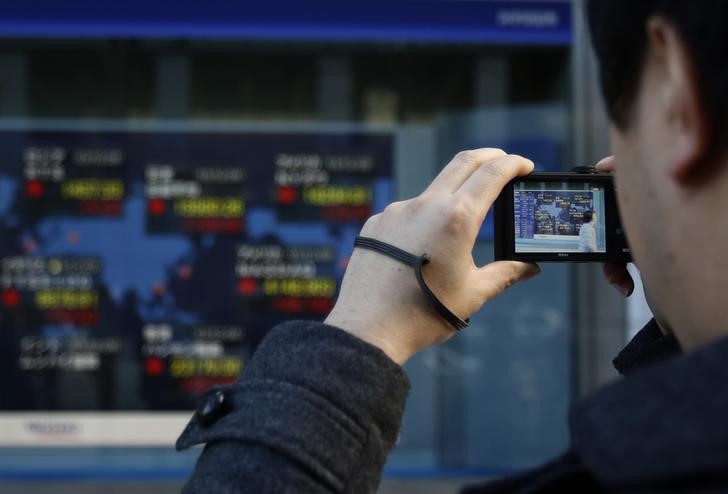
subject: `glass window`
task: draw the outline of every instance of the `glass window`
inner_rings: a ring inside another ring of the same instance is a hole
[[[354,236],[365,219],[392,200],[417,195],[457,150],[490,145],[529,156],[543,169],[561,169],[570,157],[569,47],[472,43],[207,41],[203,40],[29,40],[0,42],[0,98],[0,247],[2,306],[0,314],[0,421],[22,428],[25,421],[11,412],[97,412],[154,410],[172,413],[173,426],[183,425],[196,399],[209,385],[233,381],[268,328],[280,321],[298,317],[322,318],[334,300]],[[571,388],[569,281],[565,267],[547,266],[539,279],[499,297],[473,318],[471,327],[442,347],[426,351],[406,365],[413,384],[400,441],[387,466],[388,475],[479,474],[514,472],[550,458],[567,444],[566,414]],[[492,260],[492,226],[487,222],[474,251],[478,263]],[[30,428],[4,446],[44,443]],[[46,424],[68,424],[66,444],[74,444],[75,422],[64,419]],[[99,439],[100,446],[119,446],[118,438],[111,433]],[[156,444],[170,444],[174,428],[163,430]],[[78,461],[98,467],[88,450]]]

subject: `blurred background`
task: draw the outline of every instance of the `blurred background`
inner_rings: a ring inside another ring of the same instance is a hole
[[[540,170],[557,171],[595,162],[609,152],[607,123],[602,109],[580,1],[401,0],[333,3],[275,0],[264,2],[133,0],[111,4],[83,0],[67,3],[28,0],[3,6],[0,16],[0,493],[178,492],[201,450],[175,453],[172,446],[200,396],[211,385],[233,381],[268,328],[291,318],[321,319],[332,306],[355,237],[364,220],[391,201],[416,196],[458,150],[482,146],[497,147],[532,158]],[[405,366],[413,385],[399,441],[386,466],[381,492],[455,492],[463,482],[515,473],[550,459],[568,446],[567,412],[571,403],[615,376],[610,359],[649,317],[640,289],[627,303],[602,280],[600,266],[549,264],[537,279],[513,288],[473,317],[471,327],[443,346],[423,352]],[[480,264],[493,259],[491,219],[484,225],[473,253]]]

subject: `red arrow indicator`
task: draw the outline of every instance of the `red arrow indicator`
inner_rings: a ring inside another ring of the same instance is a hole
[[[149,214],[155,216],[159,216],[165,213],[166,209],[166,202],[162,199],[152,199],[148,201],[148,210]]]
[[[162,374],[165,369],[165,365],[161,358],[155,357],[151,357],[146,360],[144,367],[147,374],[151,376],[158,376]]]
[[[297,192],[295,188],[291,186],[283,186],[278,189],[277,193],[278,203],[286,205],[291,204],[295,202],[297,198]]]
[[[238,281],[238,289],[241,294],[246,295],[253,295],[257,292],[258,288],[256,280],[253,278],[244,278]]]
[[[2,302],[4,306],[9,308],[13,308],[19,305],[21,300],[20,293],[15,289],[10,288],[3,291],[2,294]]]
[[[42,197],[45,193],[45,185],[42,181],[38,180],[30,180],[25,183],[25,192],[27,197],[31,199],[38,199]]]

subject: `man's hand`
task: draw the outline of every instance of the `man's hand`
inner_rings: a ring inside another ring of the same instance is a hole
[[[472,257],[472,250],[479,230],[491,205],[508,181],[533,171],[533,164],[530,160],[495,149],[479,149],[460,153],[446,166],[426,190],[419,197],[389,205],[383,213],[371,217],[363,227],[361,235],[388,243],[415,255],[429,254],[431,261],[423,270],[426,283],[443,303],[463,320],[478,310],[484,303],[515,283],[534,276],[541,271],[535,264],[512,261],[495,262],[482,267],[476,266]],[[337,303],[325,322],[338,327],[380,348],[395,361],[402,364],[418,351],[448,339],[455,330],[438,315],[421,292],[412,268],[379,253],[362,249],[355,249],[348,266]]]
[[[630,296],[634,290],[634,282],[627,268],[626,263],[603,263],[603,270],[605,277],[609,283],[613,286],[625,297]],[[599,161],[595,166],[596,170],[600,172],[612,172],[614,169],[614,160],[613,156],[608,156]]]

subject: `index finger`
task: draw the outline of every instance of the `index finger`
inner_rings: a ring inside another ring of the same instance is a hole
[[[479,223],[483,222],[485,215],[508,182],[519,176],[527,175],[533,171],[534,165],[532,161],[518,155],[505,155],[482,165],[470,176],[456,192],[457,196],[471,206],[478,214]]]
[[[441,171],[426,190],[425,192],[432,193],[440,193],[453,194],[482,164],[500,156],[504,156],[505,152],[496,148],[479,148],[458,153]]]

